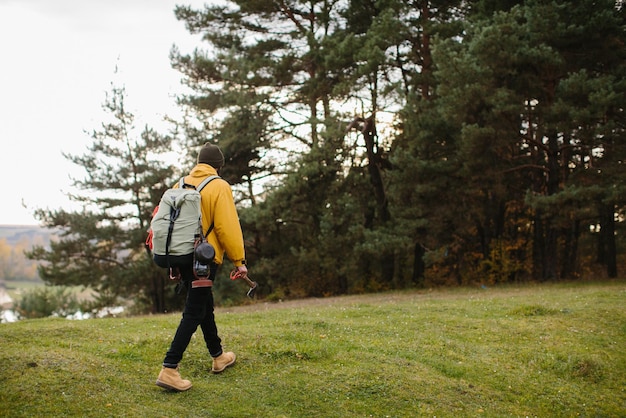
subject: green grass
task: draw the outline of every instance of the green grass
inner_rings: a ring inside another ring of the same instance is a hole
[[[577,283],[403,292],[267,304],[217,310],[217,322],[226,349],[237,352],[237,364],[220,375],[209,374],[211,363],[198,330],[181,364],[181,374],[195,386],[185,393],[170,393],[154,385],[162,360],[179,320],[179,314],[72,321],[60,319],[30,320],[0,325],[0,416],[165,417],[626,417],[626,285],[625,281],[598,283]]]

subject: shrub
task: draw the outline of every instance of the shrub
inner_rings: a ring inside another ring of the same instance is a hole
[[[50,286],[32,288],[25,292],[16,309],[23,318],[41,318],[54,315],[65,316],[75,313],[81,308],[76,297],[66,287]]]

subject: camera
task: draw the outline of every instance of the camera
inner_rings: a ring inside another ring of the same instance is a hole
[[[212,287],[212,280],[207,279],[210,275],[210,266],[215,256],[215,250],[212,245],[205,241],[201,241],[194,249],[194,260],[193,269],[196,280],[192,281],[192,288],[201,287]]]
[[[197,259],[194,262],[194,273],[197,278],[204,278],[208,277],[210,273],[210,269],[209,265]]]

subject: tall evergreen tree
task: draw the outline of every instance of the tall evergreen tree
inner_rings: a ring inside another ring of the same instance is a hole
[[[186,22],[191,31],[201,33],[210,46],[210,51],[196,51],[193,56],[174,55],[175,64],[187,77],[196,93],[185,101],[195,109],[202,120],[207,121],[207,115],[219,118],[211,130],[223,145],[226,158],[241,151],[243,138],[248,138],[244,154],[259,168],[255,178],[262,177],[269,197],[275,184],[280,184],[282,200],[268,198],[261,208],[240,212],[249,242],[248,249],[262,258],[273,252],[268,246],[265,237],[280,227],[284,237],[286,225],[276,219],[289,219],[288,225],[301,240],[298,248],[327,248],[319,232],[333,184],[342,174],[342,163],[346,150],[344,142],[345,129],[338,128],[337,106],[331,104],[333,87],[338,84],[340,71],[333,71],[332,45],[336,41],[330,36],[339,28],[338,9],[342,2],[323,1],[265,2],[239,0],[227,2],[218,6],[208,6],[198,11],[183,7],[177,8],[177,16]],[[268,266],[265,276],[280,284],[292,277],[290,273],[275,274]],[[246,189],[250,198],[259,185],[249,184]],[[279,253],[288,253],[293,243],[285,242]],[[273,214],[267,225],[257,222],[269,214]],[[238,166],[241,174],[246,166],[245,157]],[[311,256],[303,255],[300,264],[310,262]]]
[[[80,285],[95,290],[102,304],[118,302],[122,300],[135,300],[138,310],[145,306],[152,312],[164,312],[170,308],[173,292],[166,292],[167,275],[155,266],[144,245],[152,211],[164,190],[169,187],[175,168],[165,163],[164,155],[171,150],[172,137],[162,135],[147,126],[138,134],[134,122],[134,115],[125,108],[125,92],[123,88],[113,87],[103,106],[111,118],[103,123],[101,129],[92,131],[86,154],[64,156],[85,170],[86,177],[72,181],[79,193],[67,196],[83,208],[79,211],[39,209],[36,214],[45,226],[61,231],[59,240],[50,242],[50,247],[36,246],[28,254],[29,258],[41,261],[38,274],[47,283],[57,285]]]

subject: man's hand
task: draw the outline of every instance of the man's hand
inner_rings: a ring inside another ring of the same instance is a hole
[[[248,271],[246,265],[243,265],[236,267],[231,271],[230,276],[231,280],[235,280],[241,278],[242,278],[246,279],[247,277]]]
[[[234,268],[230,274],[230,279],[235,280],[240,278],[245,280],[249,284],[250,288],[247,294],[248,297],[253,298],[257,288],[258,288],[258,283],[254,282],[247,276],[248,272],[246,265],[242,265]]]
[[[242,265],[237,267],[238,273],[243,277],[247,277],[248,270],[246,265]]]

